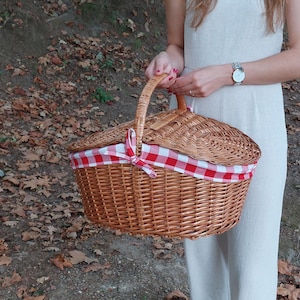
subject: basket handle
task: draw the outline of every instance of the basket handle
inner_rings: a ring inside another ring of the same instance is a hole
[[[142,91],[141,95],[139,99],[135,117],[134,126],[136,132],[137,152],[138,156],[141,149],[142,141],[143,134],[147,111],[150,102],[151,96],[156,87],[159,83],[161,81],[169,75],[167,74],[163,74],[161,75],[155,76],[149,79]],[[185,99],[183,95],[176,95],[178,110],[185,111],[187,110]]]

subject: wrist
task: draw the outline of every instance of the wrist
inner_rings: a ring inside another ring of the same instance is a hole
[[[224,86],[232,86],[234,83],[232,77],[233,69],[231,64],[223,64],[225,65],[221,65],[221,73],[219,74],[222,74],[222,81]]]

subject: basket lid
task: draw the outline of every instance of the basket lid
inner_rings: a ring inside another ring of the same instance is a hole
[[[148,144],[155,144],[186,155],[198,160],[203,160],[214,164],[218,164],[226,166],[241,165],[245,165],[256,163],[260,156],[260,150],[257,144],[249,137],[236,128],[214,119],[195,114],[187,110],[184,97],[182,96],[177,96],[178,109],[163,112],[150,116],[146,117],[147,109],[150,101],[151,95],[156,86],[165,76],[165,74],[150,79],[143,90],[139,100],[136,112],[135,120],[114,127],[102,132],[98,132],[70,145],[67,149],[71,152],[77,152],[125,142],[126,133],[129,128],[134,128],[137,133],[137,141],[138,151],[140,150],[142,142]]]
[[[215,164],[219,164],[227,166],[238,165],[245,165],[257,162],[260,156],[260,150],[257,144],[249,137],[237,129],[225,123],[209,118],[197,115],[189,111],[171,110],[147,117],[144,126],[144,130],[142,138],[142,142],[148,144],[155,144],[189,156],[198,160],[203,160]],[[128,129],[134,127],[134,120],[101,132],[97,132],[78,141],[72,144],[67,148],[71,152],[77,152],[91,149],[98,148],[125,142],[126,133]]]

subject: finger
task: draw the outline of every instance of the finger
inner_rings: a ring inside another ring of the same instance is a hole
[[[148,79],[152,78],[155,74],[154,71],[155,65],[156,64],[152,61],[148,66],[146,70],[145,71],[145,75]]]
[[[154,64],[153,68],[154,74],[159,75],[165,72],[169,72],[169,70],[165,70],[168,68],[169,61],[167,57],[161,53],[154,59]]]
[[[175,93],[179,95],[191,95],[191,94],[195,89],[193,83],[189,83],[185,84],[180,82],[180,85],[179,83],[179,79],[176,79],[174,84],[171,87],[172,92]],[[192,91],[191,93],[189,92]]]
[[[169,89],[175,82],[177,77],[178,71],[176,68],[172,68],[170,72],[169,71],[169,76],[168,76],[160,82],[159,86],[164,88]]]
[[[193,84],[193,80],[190,77],[190,76],[185,75],[177,78],[175,83],[174,86],[179,89],[183,89],[187,87],[187,86],[191,86]]]
[[[163,58],[162,55],[158,55],[151,61],[145,72],[145,74],[148,79],[156,75],[159,75],[163,73],[167,65],[168,61],[166,61],[166,58]]]

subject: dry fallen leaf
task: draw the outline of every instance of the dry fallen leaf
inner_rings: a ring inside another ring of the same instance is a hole
[[[6,277],[4,278],[2,283],[2,287],[8,287],[22,281],[22,279],[20,275],[14,271],[12,277]]]
[[[62,63],[61,59],[57,56],[53,56],[51,59],[51,62],[56,65],[61,65]]]
[[[10,257],[5,256],[7,255],[3,255],[1,256],[0,257],[0,267],[1,265],[5,265],[7,266],[12,262],[12,258]]]
[[[55,257],[50,259],[51,262],[61,270],[64,270],[65,267],[69,267],[69,268],[73,266],[71,262],[65,258],[63,254],[57,254]]]
[[[69,251],[70,256],[71,255],[70,261],[74,266],[74,264],[78,264],[84,262],[85,262],[86,258],[87,258],[85,254],[83,252],[75,250],[71,251]]]
[[[46,299],[46,296],[44,295],[40,295],[42,296],[24,296],[23,300],[42,300]]]
[[[30,169],[33,165],[32,162],[29,161],[25,162],[18,161],[16,164],[18,168],[18,171],[26,171]]]
[[[16,293],[17,297],[20,299],[22,299],[25,294],[26,296],[26,293],[27,287],[23,285],[22,284],[19,288],[18,286],[18,289]]]
[[[40,234],[38,232],[34,231],[25,231],[27,232],[23,232],[22,235],[22,239],[23,241],[36,240],[38,237],[39,239]]]
[[[24,158],[27,160],[32,161],[38,161],[40,160],[40,156],[38,154],[31,152],[27,152],[29,153],[25,154]]]
[[[78,67],[79,66],[83,68],[87,68],[91,66],[91,62],[89,59],[84,61],[79,61],[78,63]]]
[[[37,283],[42,284],[50,279],[50,277],[46,276],[42,276],[44,277],[37,278]]]
[[[47,247],[43,249],[43,251],[50,252],[59,252],[61,249],[57,247]]]
[[[292,275],[293,269],[294,271],[294,266],[293,266],[287,262],[285,261],[279,260],[278,263],[278,271],[280,274],[287,275]]]
[[[6,71],[10,70],[14,70],[15,69],[11,64],[7,64],[9,65],[6,65],[5,70],[8,70]]]
[[[291,293],[290,299],[293,300],[299,300],[300,298],[300,289],[298,288],[296,289],[294,289]]]
[[[5,241],[4,239],[0,239],[0,254],[2,254],[8,250],[8,245]]]
[[[158,250],[153,250],[154,258],[159,259],[170,259],[172,258],[172,254],[169,253],[169,252],[162,249]]]
[[[9,176],[5,177],[5,180],[10,182],[17,186],[19,186],[20,182],[19,179],[16,178],[12,176]]]
[[[16,226],[18,223],[18,221],[6,221],[4,222],[3,223],[3,224],[12,228]]]
[[[98,260],[96,259],[90,258],[86,256],[83,252],[76,250],[71,250],[73,251],[69,251],[69,253],[71,256],[70,261],[73,265],[78,264],[84,262],[88,263],[89,264],[93,262],[98,262]]]
[[[177,290],[174,291],[166,296],[165,299],[166,300],[188,300],[188,297],[184,295],[181,291]]]
[[[23,70],[19,68],[15,68],[13,72],[12,77],[19,76],[24,76],[26,72]]]
[[[17,87],[15,87],[14,90],[14,94],[17,95],[26,96],[26,92],[23,88]]]
[[[50,188],[50,178],[49,176],[45,176],[43,177],[35,177],[31,179],[27,180],[24,181],[23,189],[27,189],[28,188],[32,190],[36,189],[37,187],[41,187]]]
[[[19,299],[28,300],[43,300],[47,297],[44,295],[36,296],[32,296],[37,290],[37,289],[33,287],[28,290],[29,289],[25,286],[23,285],[19,287],[16,293],[16,294]]]
[[[38,59],[38,63],[42,65],[47,66],[48,63],[50,63],[50,59],[48,55],[47,55],[43,57],[41,57]]]
[[[11,211],[11,213],[23,218],[26,218],[26,214],[23,208],[24,207],[22,207],[18,205],[16,208]]]
[[[95,272],[99,270],[109,269],[111,266],[112,265],[108,262],[104,263],[106,264],[101,264],[97,262],[93,263],[83,269],[83,272],[86,273],[91,272]]]
[[[83,226],[82,221],[78,220],[80,221],[76,220],[71,226],[67,228],[66,233],[77,232],[81,230],[82,230]],[[65,211],[65,208],[64,209]]]
[[[101,256],[103,255],[103,252],[102,251],[98,249],[94,249],[94,251],[93,251],[96,255]]]

